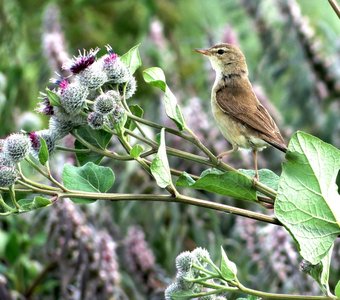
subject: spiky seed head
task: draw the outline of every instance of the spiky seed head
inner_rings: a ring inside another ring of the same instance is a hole
[[[2,151],[4,145],[5,139],[0,139],[0,151]]]
[[[18,178],[18,174],[15,168],[13,167],[11,167],[0,165],[0,187],[7,187],[13,185]]]
[[[125,91],[125,99],[128,99],[132,97],[135,93],[137,89],[137,82],[134,76],[131,76],[129,80],[127,81]],[[119,90],[121,95],[123,96],[124,91],[124,87],[125,83],[123,83],[119,85]]]
[[[193,260],[193,256],[191,252],[187,251],[186,251],[184,252],[183,252],[176,257],[176,268],[178,272],[182,273],[186,273],[190,271],[192,267]]]
[[[18,162],[22,160],[29,154],[31,147],[30,139],[25,135],[20,133],[16,133],[7,137],[4,143],[3,150],[4,154],[10,159],[14,162]]]
[[[66,80],[62,80],[58,85],[59,85],[60,91],[60,99],[62,107],[64,108],[67,113],[72,114],[78,114],[85,104],[85,101],[89,93],[88,88],[80,83],[79,81],[76,81],[72,83],[68,83]]]
[[[80,114],[69,114],[61,107],[54,107],[54,117],[60,121],[61,122],[73,123],[71,124],[75,127],[82,125],[85,125],[87,122],[86,117]]]
[[[210,256],[209,252],[206,249],[199,247],[192,251],[192,254],[195,260],[196,260],[202,265],[206,266],[208,261],[210,260]]]
[[[112,112],[115,108],[117,104],[114,98],[107,94],[100,94],[95,100],[93,108],[95,112],[100,113],[98,114],[106,115]]]
[[[86,86],[89,90],[94,90],[100,87],[108,80],[106,72],[104,72],[102,68],[100,63],[96,62],[92,64],[92,65],[78,73],[76,77],[82,85]]]
[[[104,124],[105,120],[105,117],[103,115],[96,112],[92,112],[88,115],[88,119],[87,119],[89,126],[93,129],[97,130],[102,128]]]
[[[181,291],[181,289],[177,282],[173,282],[175,283],[170,284],[166,289],[164,293],[165,299],[166,300],[173,300],[173,298],[174,294]]]
[[[49,129],[51,133],[52,131],[54,135],[56,140],[62,139],[64,137],[70,133],[74,127],[74,126],[73,122],[69,121],[62,121],[57,118],[53,116],[53,117],[50,118],[49,123]]]
[[[14,163],[10,158],[6,157],[4,153],[0,153],[0,166],[2,166],[13,167],[14,165]]]
[[[108,80],[118,84],[123,83],[128,81],[131,75],[129,70],[125,64],[121,61],[117,54],[113,52],[112,48],[108,45],[106,48],[108,52],[109,53],[101,58],[102,66],[103,69],[107,76]]]
[[[176,277],[176,281],[182,290],[189,290],[193,288],[195,284],[188,279],[194,279],[194,275],[193,272],[189,271],[187,272],[177,272]]]

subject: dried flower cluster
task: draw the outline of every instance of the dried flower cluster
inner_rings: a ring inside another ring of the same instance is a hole
[[[57,275],[62,277],[61,295],[63,299],[124,299],[122,290],[120,288],[120,278],[119,267],[116,252],[116,243],[106,231],[102,230],[99,231],[95,228],[89,225],[84,215],[72,202],[65,199],[62,203],[58,201],[50,222],[49,254],[57,262],[58,270]]]

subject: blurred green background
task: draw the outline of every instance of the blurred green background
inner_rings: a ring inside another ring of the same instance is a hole
[[[44,128],[49,120],[33,112],[38,102],[39,91],[43,91],[57,69],[49,47],[68,51],[68,56],[77,55],[79,49],[102,48],[109,43],[118,54],[123,54],[139,42],[143,65],[137,73],[138,91],[131,101],[144,107],[146,118],[170,125],[163,112],[159,94],[143,82],[140,71],[151,66],[159,66],[164,70],[169,85],[176,95],[189,125],[215,153],[221,152],[228,146],[216,129],[209,110],[210,91],[214,78],[210,65],[204,58],[194,53],[192,49],[208,47],[218,42],[237,43],[246,55],[251,79],[258,96],[270,110],[279,124],[287,141],[295,130],[304,130],[340,148],[340,21],[326,0],[229,0],[184,0],[97,1],[91,0],[37,1],[0,0],[0,138],[20,129],[28,131]],[[219,247],[223,244],[230,257],[238,264],[240,277],[247,285],[266,291],[276,292],[314,294],[320,293],[316,285],[299,271],[300,259],[287,233],[279,228],[198,208],[176,204],[131,202],[127,203],[96,203],[86,207],[60,204],[43,210],[18,216],[4,217],[0,220],[0,299],[163,299],[162,292],[175,273],[175,257],[182,251],[200,246],[208,249],[214,259],[218,260]],[[157,192],[155,185],[134,163],[124,164],[110,163],[117,176],[115,191],[135,193]],[[279,173],[283,157],[274,150],[266,150],[260,156],[260,166],[269,168]],[[186,191],[199,197],[254,209],[259,208],[202,192]],[[171,158],[171,166],[198,174],[205,168]],[[94,258],[106,251],[118,253],[107,258],[115,270],[107,273]],[[335,246],[331,279],[332,285],[339,278],[340,246]],[[249,155],[241,153],[230,158],[230,163],[243,168],[252,167]],[[168,144],[191,152],[196,151],[169,136]],[[55,172],[66,161],[74,162],[74,157],[55,157]],[[103,246],[102,238],[111,242],[107,249]],[[143,266],[143,257],[148,257],[149,266]],[[102,272],[116,276],[109,280]],[[58,43],[58,38],[63,35],[65,43]],[[91,237],[85,240],[78,238],[87,234]]]

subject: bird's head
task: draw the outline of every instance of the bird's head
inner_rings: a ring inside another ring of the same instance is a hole
[[[234,72],[244,71],[248,74],[245,58],[241,50],[236,46],[231,44],[223,43],[222,44],[218,44],[211,47],[207,49],[195,49],[195,51],[208,57],[214,70],[218,73],[227,74],[231,74]]]

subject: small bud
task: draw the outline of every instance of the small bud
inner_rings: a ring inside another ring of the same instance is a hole
[[[50,102],[47,96],[45,97],[43,97],[42,101],[38,103],[38,107],[34,110],[36,110],[36,112],[46,115],[53,115],[54,111],[53,112],[53,107]]]
[[[179,285],[175,282],[176,283],[173,283],[167,287],[164,293],[165,297],[165,300],[173,300],[173,298],[174,294],[180,291],[181,291],[181,289]]]
[[[137,89],[137,84],[136,80],[134,76],[131,76],[129,80],[126,84],[125,93],[125,99],[128,99],[132,97],[135,93]],[[123,95],[124,91],[124,87],[125,83],[124,84],[120,84],[119,87],[120,94]]]
[[[54,150],[55,146],[55,135],[50,132],[52,131],[48,130],[43,130],[39,131],[31,132],[29,135],[31,141],[33,152],[35,155],[39,153],[40,147],[40,138],[42,138],[45,140],[48,150],[49,154],[50,153]]]
[[[58,83],[60,90],[60,99],[62,106],[68,114],[76,114],[80,112],[84,105],[89,92],[86,86],[83,85],[76,81],[72,83],[68,83],[68,81],[64,80],[63,80],[59,82]]]
[[[13,185],[18,178],[18,174],[15,168],[13,167],[11,167],[0,165],[0,187],[7,187]]]
[[[114,120],[116,123],[120,121],[123,117],[125,113],[125,109],[120,105],[117,105],[114,111],[113,112],[113,116]]]
[[[97,130],[102,128],[104,124],[105,118],[103,115],[96,112],[92,112],[88,115],[88,119],[87,119],[89,126],[93,129]]]
[[[15,133],[17,134],[13,134],[6,138],[4,145],[3,150],[6,156],[15,162],[18,162],[24,159],[29,153],[31,148],[30,147],[31,145],[30,140],[26,135],[19,133]]]
[[[193,256],[191,252],[187,251],[186,251],[184,252],[183,252],[176,257],[176,268],[178,272],[182,273],[186,273],[190,271],[192,267],[193,260]]]
[[[109,53],[101,58],[102,64],[103,69],[106,74],[109,81],[113,81],[113,83],[122,83],[127,82],[130,78],[130,72],[127,67],[119,58],[117,54],[113,52],[112,48],[108,45],[106,48],[108,52]]]
[[[93,108],[95,112],[100,113],[98,114],[106,115],[112,112],[115,108],[117,104],[114,98],[107,94],[104,94],[100,95],[95,99],[94,106]]]

